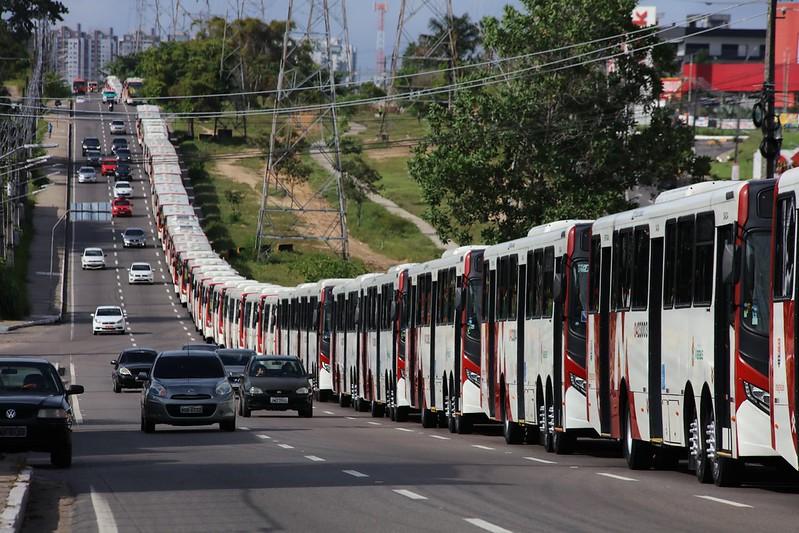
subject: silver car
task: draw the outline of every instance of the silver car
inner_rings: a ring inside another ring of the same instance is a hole
[[[245,349],[218,349],[216,352],[220,358],[228,375],[228,379],[235,390],[238,391],[240,382],[243,376],[245,367],[251,358],[256,355],[256,351]]]
[[[96,172],[94,168],[89,166],[81,166],[78,171],[78,183],[85,183],[90,182],[95,183],[97,180],[96,176]]]
[[[156,424],[165,424],[179,426],[190,426],[219,424],[222,431],[235,431],[236,423],[235,397],[222,363],[215,352],[181,350],[160,353],[156,359],[150,374],[142,373],[137,376],[144,384],[141,400],[141,432],[154,433]]]
[[[124,121],[120,120],[114,120],[110,122],[110,134],[126,134],[126,129]]]
[[[142,228],[128,228],[122,233],[123,241],[123,247],[127,248],[130,247],[139,247],[146,248],[146,233]]]

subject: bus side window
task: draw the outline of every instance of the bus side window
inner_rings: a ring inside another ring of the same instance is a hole
[[[664,273],[663,290],[663,308],[668,309],[673,308],[674,304],[675,257],[676,253],[676,221],[672,219],[666,222],[665,231]]]
[[[601,235],[591,236],[590,246],[589,281],[589,313],[596,313],[599,307],[600,291],[601,257]]]
[[[480,313],[482,322],[487,322],[488,305],[489,299],[489,272],[490,270],[489,261],[484,261],[483,265],[482,274],[481,297],[481,308]]]
[[[779,196],[777,203],[777,210],[775,244],[774,277],[774,284],[773,288],[774,298],[779,300],[791,299],[793,293],[796,231],[796,208],[794,195]]]
[[[542,316],[546,318],[551,318],[553,313],[553,281],[555,265],[554,264],[554,247],[550,246],[544,250],[543,263],[543,291],[542,300],[543,304],[542,309]]]
[[[536,276],[534,267],[533,252],[528,250],[526,257],[527,268],[526,272],[525,301],[525,315],[529,320],[535,313],[535,301],[534,297],[535,293]]]
[[[649,232],[648,226],[640,226],[634,229],[634,282],[632,290],[632,308],[638,310],[646,310],[647,306],[648,287],[649,277],[649,251],[650,247]]]
[[[693,216],[688,216],[678,220],[677,227],[677,247],[676,264],[675,293],[675,305],[679,307],[686,307],[692,304],[693,282],[694,232],[695,221]]]
[[[518,294],[518,260],[515,254],[508,258],[508,314],[507,318],[510,320],[515,320],[517,316]]]
[[[713,212],[698,214],[696,218],[694,279],[693,301],[695,306],[703,306],[710,305],[712,299],[713,285],[714,232],[715,226]]]

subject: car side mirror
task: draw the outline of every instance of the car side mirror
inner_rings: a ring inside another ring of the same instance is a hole
[[[84,393],[84,387],[80,385],[72,385],[68,388],[67,393],[67,395],[79,395]]]
[[[111,366],[112,365],[116,365],[117,364],[117,360],[114,360],[110,361]]]
[[[136,380],[139,381],[145,382],[149,380],[148,379],[147,373],[143,372],[139,372],[136,377]]]
[[[94,313],[90,313],[90,317],[94,318],[93,317],[96,315]]]

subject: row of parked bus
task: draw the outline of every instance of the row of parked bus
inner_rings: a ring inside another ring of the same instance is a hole
[[[736,484],[746,461],[761,462],[781,458],[799,468],[796,431],[799,382],[795,334],[799,327],[795,274],[798,170],[787,171],[779,180],[704,182],[661,193],[653,205],[592,220],[564,220],[532,228],[524,238],[491,246],[463,246],[426,263],[398,265],[384,272],[284,287],[244,279],[213,251],[185,194],[174,149],[168,141],[166,126],[156,106],[139,106],[137,129],[144,151],[158,225],[176,291],[205,339],[227,347],[297,355],[314,374],[318,398],[401,421],[418,412],[425,428],[440,425],[455,433],[469,433],[476,422],[500,422],[507,443],[538,442],[554,453],[569,453],[578,437],[600,437],[618,440],[630,468],[671,465],[684,457],[701,482]]]

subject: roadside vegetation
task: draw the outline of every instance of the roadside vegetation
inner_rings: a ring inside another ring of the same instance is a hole
[[[751,179],[753,174],[753,166],[754,154],[759,150],[759,146],[762,140],[762,133],[758,130],[748,132],[749,137],[739,143],[739,155],[740,179]],[[733,160],[731,156],[728,161],[720,162],[715,160],[711,164],[711,173],[714,178],[719,179],[730,179],[732,175]],[[799,131],[787,129],[783,131],[783,137],[782,150],[794,149],[799,146]]]

